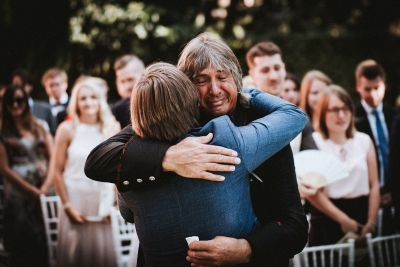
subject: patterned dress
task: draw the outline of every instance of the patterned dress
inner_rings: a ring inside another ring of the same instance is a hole
[[[4,179],[5,200],[5,232],[4,241],[6,250],[11,253],[11,266],[47,266],[48,264],[46,239],[39,198],[34,196],[18,186],[11,183],[6,179]],[[31,136],[22,138],[12,137],[3,137],[2,141],[5,146],[10,166],[21,177],[27,182],[37,187],[41,186],[47,174],[48,160],[49,157],[44,140]]]

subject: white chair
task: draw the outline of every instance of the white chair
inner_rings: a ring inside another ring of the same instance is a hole
[[[57,240],[58,231],[59,215],[59,208],[60,198],[57,196],[49,196],[41,195],[40,198],[42,210],[43,217],[44,221],[48,247],[49,259],[50,266],[56,266],[56,262]]]
[[[136,260],[138,245],[138,240],[137,238],[134,224],[129,223],[124,220],[120,213],[118,209],[114,207],[111,211],[111,221],[116,254],[118,262],[118,267],[136,266]]]
[[[400,234],[388,236],[372,238],[371,234],[368,234],[367,237],[368,251],[371,264],[371,267],[386,267],[400,266]]]
[[[354,267],[355,258],[355,254],[354,239],[348,241],[348,243],[327,245],[310,247],[307,247],[300,253],[294,256],[294,267],[306,267],[310,266],[317,267],[338,267],[343,266]],[[345,258],[346,255],[347,260]],[[347,265],[345,262],[347,261]]]

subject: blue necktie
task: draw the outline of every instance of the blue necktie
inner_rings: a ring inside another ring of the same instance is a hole
[[[387,176],[388,162],[388,141],[385,135],[384,128],[382,127],[384,127],[377,111],[375,110],[374,109],[373,113],[375,117],[378,141],[379,143],[379,154],[380,152],[382,162],[381,163],[381,168],[383,168],[383,176]],[[385,177],[381,177],[381,178],[383,182],[383,186],[385,183]]]

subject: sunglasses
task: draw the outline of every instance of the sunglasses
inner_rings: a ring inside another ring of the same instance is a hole
[[[17,104],[15,105],[20,106],[24,104],[25,102],[25,98],[21,97],[15,97],[17,98],[13,98],[13,99],[9,105],[10,106],[14,106],[14,104]]]

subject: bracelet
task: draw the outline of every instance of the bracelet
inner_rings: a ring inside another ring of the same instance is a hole
[[[63,204],[63,209],[65,210],[69,208],[71,208],[71,203],[69,202],[65,202],[67,203]]]

